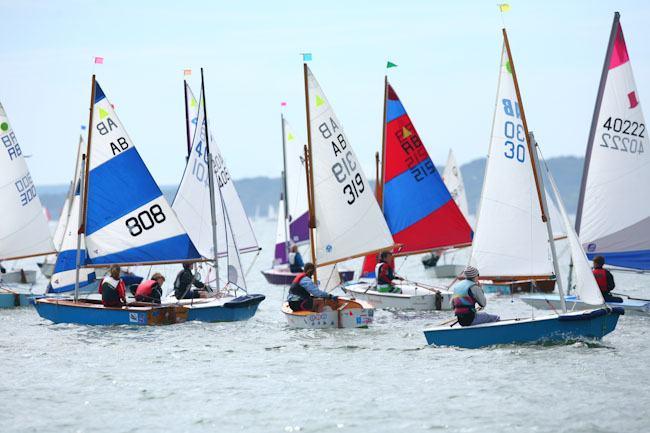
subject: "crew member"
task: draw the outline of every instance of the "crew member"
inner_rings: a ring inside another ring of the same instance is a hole
[[[376,266],[375,273],[376,277],[377,291],[384,293],[402,293],[401,289],[393,285],[393,280],[403,280],[403,278],[395,274],[394,267],[394,261],[393,254],[389,251],[382,251],[379,257],[379,261]]]
[[[623,302],[622,298],[612,295],[611,292],[615,287],[614,277],[610,271],[603,268],[605,261],[604,256],[596,256],[593,260],[593,274],[600,289],[603,297],[606,302],[611,302],[618,303]]]
[[[207,297],[207,291],[205,290],[206,286],[202,282],[195,278],[194,274],[192,271],[192,263],[184,263],[183,268],[176,277],[174,284],[174,290],[175,296],[178,300],[183,299],[190,299]],[[192,286],[196,287],[198,290],[193,289]]]
[[[299,273],[303,272],[304,264],[303,259],[298,249],[297,245],[293,244],[290,249],[288,260],[290,268],[290,272],[295,273]]]
[[[337,301],[337,297],[319,289],[317,285],[313,282],[312,278],[315,271],[315,266],[309,262],[304,265],[304,271],[295,277],[289,291],[287,299],[290,308],[294,311],[315,311],[315,304],[322,304],[322,302],[314,302],[316,298],[322,298],[326,301],[330,300]]]
[[[481,307],[485,307],[487,303],[484,293],[478,282],[479,273],[477,269],[471,266],[467,266],[460,277],[462,279],[453,285],[452,305],[459,324],[462,326],[468,326],[486,323],[495,322],[499,320],[499,316],[476,311],[475,304],[477,304]]]
[[[104,276],[99,287],[99,292],[102,296],[102,304],[106,307],[121,307],[127,305],[125,284],[120,277],[120,267],[116,265],[111,267],[108,275]]]
[[[165,280],[164,276],[159,273],[154,273],[150,280],[144,281],[139,284],[136,290],[135,297],[136,301],[160,304],[163,291],[162,286]]]

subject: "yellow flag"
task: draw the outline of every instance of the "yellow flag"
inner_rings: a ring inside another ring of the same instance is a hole
[[[510,10],[510,5],[506,3],[501,3],[503,4],[498,4],[501,13],[502,12],[506,12]]]

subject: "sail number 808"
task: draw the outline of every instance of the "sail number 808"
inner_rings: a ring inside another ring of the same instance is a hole
[[[138,213],[137,217],[130,217],[125,222],[126,227],[128,228],[131,235],[135,237],[140,235],[145,230],[149,230],[153,228],[155,224],[159,224],[165,221],[166,218],[159,204],[155,204],[148,210],[144,210]]]

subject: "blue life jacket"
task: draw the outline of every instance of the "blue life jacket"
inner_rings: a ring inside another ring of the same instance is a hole
[[[463,314],[474,313],[476,312],[475,307],[476,302],[475,298],[470,294],[470,289],[477,284],[471,280],[463,280],[456,283],[453,287],[453,295],[451,301],[456,315]]]

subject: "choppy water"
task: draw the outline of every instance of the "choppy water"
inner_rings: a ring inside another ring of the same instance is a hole
[[[376,312],[376,323],[367,330],[289,330],[279,309],[284,289],[267,285],[258,271],[271,262],[274,222],[258,222],[255,229],[265,250],[248,278],[251,291],[267,295],[256,316],[248,322],[221,324],[189,323],[165,327],[90,327],[52,324],[40,319],[32,308],[0,310],[0,346],[2,365],[0,372],[0,432],[296,432],[418,432],[649,432],[650,378],[647,371],[650,357],[649,317],[623,316],[615,332],[599,343],[540,346],[501,347],[478,350],[464,350],[427,347],[421,330],[450,317],[451,312],[407,313]],[[530,314],[531,308],[514,298],[490,298],[488,310],[507,317]],[[618,286],[627,292],[650,297],[650,278],[633,274],[615,274]],[[400,271],[412,280],[427,276],[415,256],[406,262]]]

